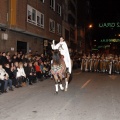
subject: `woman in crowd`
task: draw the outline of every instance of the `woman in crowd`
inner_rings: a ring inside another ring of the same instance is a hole
[[[34,65],[36,72],[36,76],[39,81],[42,81],[43,74],[40,68],[40,66],[37,61],[33,63],[35,64]]]
[[[26,75],[23,67],[23,63],[21,62],[19,62],[16,75],[16,78],[19,82],[19,87],[25,86],[26,84]]]

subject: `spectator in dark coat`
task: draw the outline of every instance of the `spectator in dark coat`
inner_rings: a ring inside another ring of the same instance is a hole
[[[7,73],[8,73],[9,77],[9,79],[13,80],[12,81],[12,83],[15,87],[17,85],[17,81],[13,72],[13,70],[14,70],[12,65],[11,68],[9,64],[5,64],[5,67],[4,68]]]
[[[14,65],[15,62],[17,62],[17,56],[15,55],[13,55],[11,61]]]
[[[21,55],[22,54],[18,54],[16,59],[18,63],[19,62],[22,62]]]
[[[4,93],[4,89],[5,81],[4,81],[0,79],[0,92],[3,93]]]
[[[28,77],[30,86],[32,83],[36,83],[36,72],[34,67],[33,66],[33,65],[31,61],[28,65],[29,76],[28,74]]]
[[[9,63],[9,62],[6,57],[6,53],[4,52],[3,52],[0,60],[0,64],[4,65],[3,66],[7,63]]]

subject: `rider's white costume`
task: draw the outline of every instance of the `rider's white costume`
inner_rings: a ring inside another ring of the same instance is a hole
[[[58,49],[59,49],[59,50],[62,56],[63,55],[64,56],[64,60],[67,68],[68,68],[69,73],[71,74],[71,61],[68,49],[67,45],[65,41],[61,42],[60,42],[57,44],[55,45],[53,42],[51,46],[53,50]]]

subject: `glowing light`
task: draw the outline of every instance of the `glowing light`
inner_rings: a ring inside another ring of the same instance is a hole
[[[90,23],[89,28],[92,28],[94,26],[91,24]]]

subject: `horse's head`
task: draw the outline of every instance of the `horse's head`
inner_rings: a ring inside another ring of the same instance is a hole
[[[61,62],[61,55],[59,50],[55,50],[54,49],[52,58],[53,60],[53,64],[58,64],[58,66]]]

